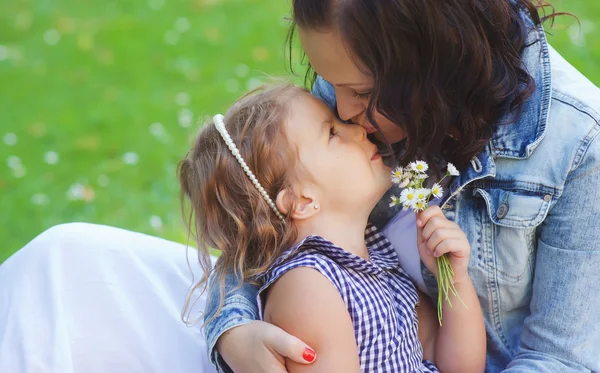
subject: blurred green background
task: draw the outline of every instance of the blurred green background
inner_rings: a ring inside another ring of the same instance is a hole
[[[225,111],[230,103],[243,92],[257,85],[268,75],[290,75],[283,55],[289,2],[277,0],[90,0],[82,2],[59,0],[5,0],[0,3],[0,161],[0,263],[47,227],[64,222],[81,221],[112,225],[185,242],[186,236],[179,210],[176,164],[185,154],[200,117]],[[557,10],[572,12],[580,18],[581,27],[572,18],[561,17],[551,30],[550,42],[572,63],[596,84],[600,86],[600,2],[588,0],[554,1]]]

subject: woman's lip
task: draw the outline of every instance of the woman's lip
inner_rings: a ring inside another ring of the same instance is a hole
[[[378,131],[372,126],[366,126],[364,127],[367,133],[370,134]]]
[[[379,154],[378,150],[376,147],[372,156],[371,160],[377,160],[381,158],[382,158],[381,154]]]

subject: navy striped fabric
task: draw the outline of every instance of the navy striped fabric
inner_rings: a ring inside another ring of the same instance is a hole
[[[258,294],[259,310],[262,319],[264,309],[261,294],[275,281],[289,270],[299,267],[308,267],[317,270],[333,284],[346,304],[354,326],[361,368],[361,372],[378,373],[419,372],[439,372],[433,363],[423,360],[422,347],[418,338],[418,323],[416,309],[418,297],[415,287],[408,276],[399,266],[395,250],[387,240],[376,228],[371,226],[366,231],[369,261],[346,251],[319,236],[310,236],[294,247],[284,252],[260,278],[263,284]]]

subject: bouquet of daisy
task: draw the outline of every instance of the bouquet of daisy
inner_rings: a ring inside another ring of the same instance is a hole
[[[432,198],[438,199],[442,197],[444,193],[442,183],[445,178],[459,175],[457,168],[451,163],[447,163],[447,169],[444,177],[429,188],[425,187],[425,181],[428,177],[427,172],[429,168],[427,163],[421,160],[410,163],[406,168],[398,167],[392,171],[392,182],[402,189],[400,195],[391,197],[390,207],[402,205],[404,209],[410,209],[417,213],[426,209]],[[438,320],[441,326],[442,316],[443,297],[452,306],[449,296],[452,292],[462,303],[462,300],[458,294],[454,285],[454,271],[450,262],[446,254],[437,258],[437,266],[436,277],[438,288]]]

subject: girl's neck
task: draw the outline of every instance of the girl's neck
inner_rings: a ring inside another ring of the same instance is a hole
[[[314,218],[295,222],[298,232],[298,240],[300,241],[305,238],[312,235],[320,236],[338,246],[344,250],[368,260],[368,254],[365,239],[365,231],[368,221],[368,217],[361,219],[352,214],[345,213],[344,216],[321,213]]]

